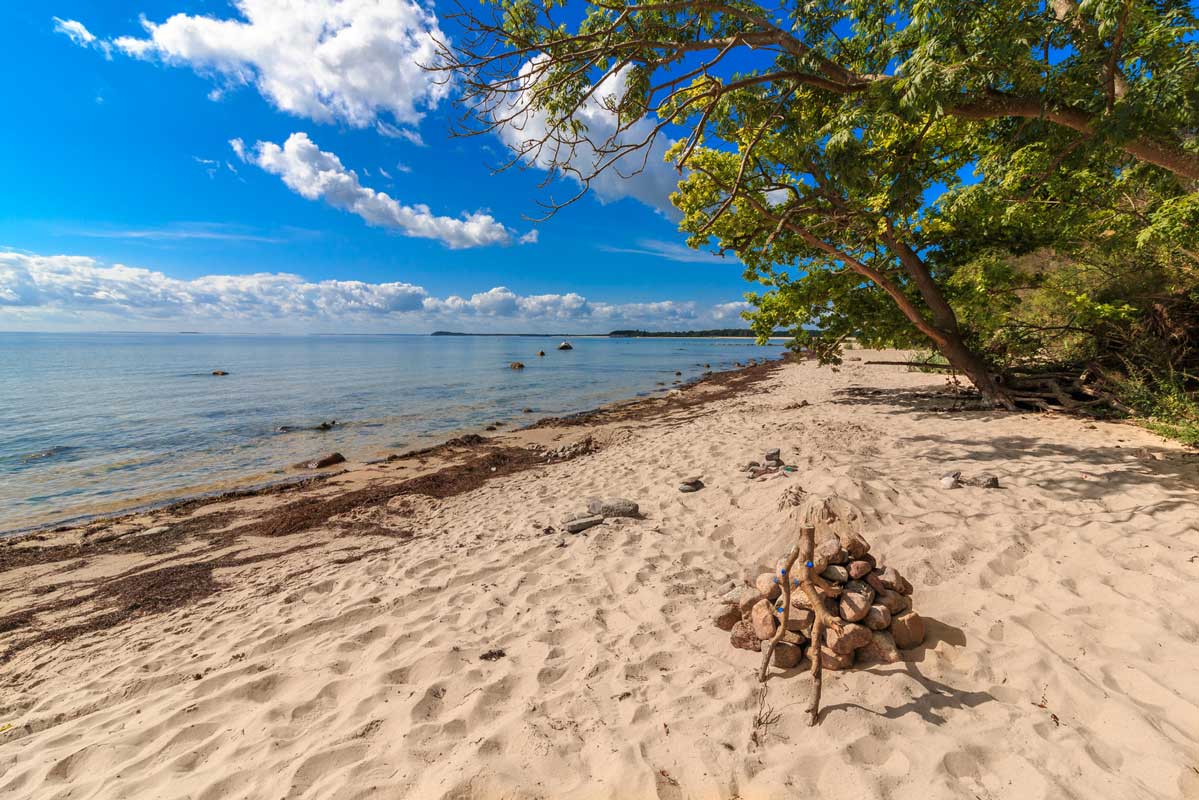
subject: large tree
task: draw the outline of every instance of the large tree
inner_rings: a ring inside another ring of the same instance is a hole
[[[1163,171],[1185,196],[1199,177],[1199,53],[1194,16],[1185,2],[1020,2],[830,0],[774,5],[740,1],[690,0],[636,3],[503,0],[455,15],[463,33],[442,48],[443,68],[458,74],[469,131],[501,131],[520,160],[572,177],[584,190],[607,172],[635,173],[668,142],[681,181],[673,200],[695,247],[710,243],[736,254],[752,276],[772,289],[757,299],[759,326],[816,322],[828,331],[840,321],[875,341],[930,342],[992,402],[1012,407],[1015,399],[961,323],[947,289],[955,261],[944,258],[946,226],[938,224],[937,198],[959,186],[982,155],[994,155],[1004,125],[1068,139],[1072,159],[1101,159],[1113,177],[1133,166]],[[608,124],[595,125],[597,107]]]

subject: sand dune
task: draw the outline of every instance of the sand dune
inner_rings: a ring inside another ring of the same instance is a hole
[[[197,592],[197,601],[84,635],[44,640],[16,651],[1,669],[0,796],[39,798],[765,798],[1199,798],[1199,457],[1134,427],[1047,416],[944,410],[943,378],[849,361],[838,371],[790,363],[743,393],[645,418],[508,435],[566,444],[590,433],[602,446],[594,453],[496,478],[471,491],[441,499],[408,495],[347,515],[374,525],[369,535],[332,524],[290,535],[223,542],[182,538],[156,551],[17,566],[0,574],[0,618],[136,570],[237,553],[271,556],[211,571],[221,590]],[[774,673],[761,700],[756,654],[734,649],[709,619],[715,598],[790,540],[778,498],[790,487],[847,498],[864,510],[872,549],[910,578],[930,635],[903,663],[825,675],[822,724],[808,729],[803,711],[811,686],[805,673]],[[579,535],[543,532],[597,494],[638,500],[645,519],[610,520]],[[750,482],[737,468],[771,446],[799,468],[790,476]],[[227,513],[227,528],[284,500],[270,495],[173,513]],[[356,470],[312,491],[325,497],[386,478],[391,465]],[[943,489],[937,479],[950,469],[998,475],[1001,489]],[[677,491],[679,476],[702,472],[707,488],[689,495]],[[13,622],[0,629],[0,650],[31,632]],[[68,607],[31,624],[44,627],[83,612]],[[775,722],[755,728],[761,704]]]

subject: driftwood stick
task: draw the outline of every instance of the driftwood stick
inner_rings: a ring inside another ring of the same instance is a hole
[[[814,726],[818,721],[822,684],[822,641],[824,633],[824,626],[822,617],[818,614],[813,624],[812,633],[812,639],[808,651],[811,664],[811,672],[813,683],[813,694],[807,710],[810,716],[808,722],[809,726]]]
[[[765,682],[770,662],[777,645],[786,633],[791,609],[792,568],[795,562],[800,556],[802,541],[796,543],[784,560],[784,566],[779,569],[775,577],[782,589],[782,597],[781,615],[776,610],[776,616],[780,616],[780,623],[763,654],[763,658],[759,673],[759,682]],[[810,560],[810,549],[805,561]]]

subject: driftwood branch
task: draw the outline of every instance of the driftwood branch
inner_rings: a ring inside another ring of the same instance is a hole
[[[812,699],[807,709],[810,725],[815,725],[818,719],[822,682],[822,647],[825,630],[840,630],[841,620],[829,614],[824,604],[824,597],[837,595],[838,590],[815,573],[813,558],[815,550],[815,527],[805,525],[800,528],[799,540],[783,560],[779,570],[779,581],[782,587],[782,607],[779,613],[780,625],[764,651],[758,680],[764,682],[776,647],[786,634],[791,610],[792,589],[797,588],[802,592],[813,612],[814,619],[808,651],[814,688]]]

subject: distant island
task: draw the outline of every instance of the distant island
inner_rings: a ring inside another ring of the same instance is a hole
[[[678,331],[615,330],[609,333],[608,337],[625,338],[652,338],[656,337],[667,338],[756,338],[757,334],[748,329],[710,329],[706,330]],[[771,336],[791,336],[785,331],[775,331]]]
[[[709,330],[673,331],[618,330],[603,334],[532,333],[471,333],[447,331],[434,331],[431,336],[489,336],[559,338],[603,337],[616,338],[756,338],[756,334],[748,329],[707,329]],[[785,331],[776,331],[772,336],[779,337],[789,337],[789,333]]]

